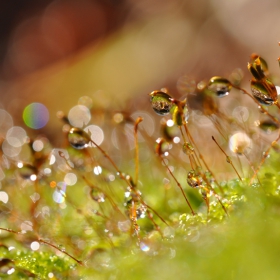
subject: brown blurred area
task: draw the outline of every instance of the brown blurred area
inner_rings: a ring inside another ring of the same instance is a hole
[[[136,1],[132,0],[58,0],[51,1],[40,0],[12,0],[0,2],[0,87],[1,105],[13,115],[16,124],[23,125],[21,117],[23,108],[31,102],[40,102],[46,105],[50,112],[50,122],[42,131],[53,138],[61,125],[56,118],[56,112],[61,109],[66,113],[77,101],[82,96],[90,96],[96,105],[117,110],[125,110],[128,101],[131,109],[137,105],[144,108],[150,91],[167,86],[176,97],[176,82],[180,76],[187,74],[198,80],[207,79],[215,75],[228,76],[235,68],[241,68],[245,74],[245,82],[250,79],[246,67],[251,53],[255,51],[267,59],[272,73],[278,71],[277,58],[280,52],[278,45],[280,17],[280,2],[276,0],[257,3],[253,0],[235,1],[202,0],[193,1],[173,0]]]

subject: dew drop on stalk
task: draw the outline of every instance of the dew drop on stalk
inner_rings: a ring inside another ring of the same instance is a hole
[[[157,114],[162,116],[166,115],[170,113],[170,110],[173,105],[171,95],[170,97],[167,93],[160,91],[154,91],[149,94],[150,95],[150,99],[152,106],[153,109]]]
[[[263,105],[273,105],[276,100],[273,99],[270,92],[269,92],[267,87],[262,81],[258,81],[252,80],[251,83],[251,90],[253,95],[258,102]],[[277,93],[276,92],[276,97],[277,97]],[[276,91],[276,89],[274,90]]]
[[[185,142],[183,145],[183,152],[188,155],[192,155],[194,152],[194,148],[189,142]]]
[[[83,149],[88,147],[89,143],[91,140],[88,134],[84,131],[78,128],[71,128],[68,134],[68,140],[71,146],[76,149]]]
[[[223,97],[228,95],[232,87],[231,83],[226,79],[218,76],[216,76],[211,78],[208,85],[208,89],[213,92],[218,96],[216,97]]]
[[[106,201],[105,200],[106,197],[104,193],[94,188],[93,187],[90,191],[90,195],[92,199],[98,203],[102,203]]]
[[[166,154],[164,153],[168,151],[170,146],[169,143],[162,138],[159,138],[156,140],[155,151],[157,155],[161,155]]]
[[[125,193],[124,206],[126,207],[127,211],[127,215],[131,218],[136,218],[137,220],[146,216],[147,207],[139,201],[139,197],[137,195],[130,190],[130,188],[128,188],[128,189]],[[138,194],[140,197],[141,193],[138,193]]]
[[[269,134],[277,130],[278,128],[279,130],[279,126],[274,122],[270,120],[266,120],[264,121],[258,122],[258,127],[263,131],[268,134]]]
[[[203,180],[201,176],[197,174],[194,170],[193,170],[189,171],[189,172],[187,176],[187,183],[193,188],[197,188],[201,186],[203,182]]]

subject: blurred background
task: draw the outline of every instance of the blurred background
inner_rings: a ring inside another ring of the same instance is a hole
[[[141,109],[151,111],[147,94],[153,90],[167,87],[173,95],[177,95],[177,79],[185,74],[198,80],[207,79],[215,75],[228,77],[234,69],[239,68],[245,73],[244,81],[249,83],[250,77],[247,71],[247,64],[253,51],[267,59],[271,72],[277,73],[278,67],[279,46],[280,2],[275,0],[256,2],[252,0],[232,1],[204,0],[191,1],[181,0],[144,0],[140,1],[124,0],[56,0],[52,1],[42,0],[11,0],[0,2],[0,85],[1,107],[14,117],[14,125],[20,125],[32,133],[24,124],[22,116],[24,108],[31,103],[38,102],[45,105],[49,113],[49,123],[38,130],[54,141],[62,126],[56,115],[58,111],[68,112],[83,96],[92,100],[92,109],[97,108],[112,110]]]

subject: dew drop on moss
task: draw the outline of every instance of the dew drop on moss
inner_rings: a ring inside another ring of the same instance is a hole
[[[273,105],[274,103],[274,101],[265,85],[262,81],[258,81],[252,80],[251,83],[251,90],[253,95],[258,102],[263,105]]]
[[[71,128],[68,134],[68,140],[71,146],[76,149],[83,149],[88,147],[90,140],[90,138],[88,134],[84,131],[78,128]]]
[[[232,87],[231,83],[226,79],[218,76],[216,76],[211,78],[208,85],[208,89],[213,92],[218,96],[216,97],[223,97],[228,95]]]
[[[270,120],[267,120],[260,122],[258,126],[260,129],[268,134],[269,134],[278,129],[279,127],[276,123]]]
[[[194,148],[189,142],[185,142],[183,145],[183,152],[188,155],[192,155],[194,152]]]
[[[102,203],[105,202],[105,194],[100,191],[96,190],[97,189],[92,188],[90,194],[91,198],[98,203]]]
[[[160,91],[152,91],[154,92],[150,93],[150,99],[152,106],[153,110],[159,115],[163,116],[169,114],[170,112],[170,110],[173,105],[171,95],[170,97],[167,93]]]
[[[189,172],[187,176],[187,183],[193,188],[197,188],[201,186],[203,181],[201,176],[197,174],[196,173],[194,170],[193,170],[189,171]]]

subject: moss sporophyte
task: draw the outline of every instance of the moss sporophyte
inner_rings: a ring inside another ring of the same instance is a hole
[[[59,111],[58,116],[62,124],[61,136],[64,140],[60,147],[54,147],[47,137],[39,135],[30,139],[24,129],[13,125],[10,114],[1,108],[0,115],[8,121],[1,123],[0,208],[0,228],[1,232],[0,255],[0,278],[27,279],[142,279],[169,279],[172,273],[184,270],[190,279],[222,279],[221,264],[226,269],[231,279],[240,279],[249,273],[256,279],[260,279],[252,269],[232,265],[237,261],[227,262],[228,256],[254,259],[248,252],[263,243],[269,248],[268,242],[259,239],[266,238],[265,228],[270,229],[271,239],[276,238],[279,227],[279,147],[280,131],[278,95],[273,76],[269,74],[267,61],[254,53],[248,65],[252,78],[249,91],[243,87],[242,70],[236,70],[228,77],[215,76],[206,81],[197,82],[185,75],[178,79],[178,93],[171,94],[166,88],[153,91],[146,98],[150,106],[129,112],[93,109],[94,100],[89,97],[83,98],[88,101],[74,106],[67,115]],[[273,251],[265,250],[266,263],[274,263],[275,255],[279,248]],[[277,274],[278,269],[270,267],[270,275]],[[243,251],[251,239],[255,243]],[[250,230],[246,228],[250,222]]]

